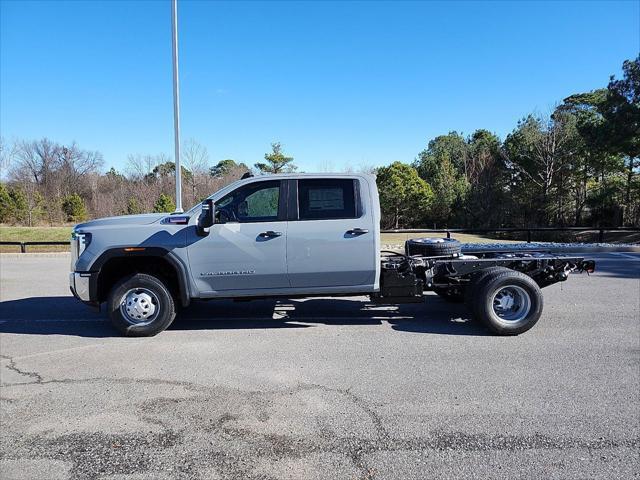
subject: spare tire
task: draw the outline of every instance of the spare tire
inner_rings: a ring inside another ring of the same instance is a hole
[[[405,241],[405,250],[407,255],[436,256],[456,256],[461,254],[461,245],[459,241],[451,238],[418,238]]]

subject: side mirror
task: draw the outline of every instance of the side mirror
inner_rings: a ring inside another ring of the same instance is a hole
[[[212,199],[206,199],[202,205],[202,210],[197,222],[197,231],[198,235],[203,236],[207,236],[209,233],[209,228],[214,225],[215,221],[215,206]]]

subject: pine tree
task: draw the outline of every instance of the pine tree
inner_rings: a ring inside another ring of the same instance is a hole
[[[172,198],[162,192],[155,203],[153,211],[156,213],[167,213],[171,212],[175,210],[175,205]]]
[[[294,171],[298,168],[292,163],[294,159],[285,155],[282,151],[282,146],[280,142],[271,143],[272,149],[271,153],[266,153],[264,157],[267,163],[256,163],[255,166],[262,174],[269,174],[285,173]]]
[[[88,216],[86,207],[82,198],[76,193],[75,193],[64,198],[62,204],[62,209],[66,217],[67,221],[75,222],[82,221],[86,220]]]

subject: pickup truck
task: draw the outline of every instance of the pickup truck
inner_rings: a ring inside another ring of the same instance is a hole
[[[429,290],[452,302],[466,302],[473,316],[495,334],[515,335],[530,329],[540,318],[543,306],[541,288],[565,280],[572,271],[593,271],[595,262],[579,257],[526,252],[462,252],[460,243],[452,239],[413,239],[406,242],[404,252],[381,251],[379,198],[374,176],[366,174],[279,174],[244,178],[223,188],[185,213],[133,215],[98,219],[77,225],[72,233],[70,288],[75,298],[99,308],[104,302],[114,327],[126,336],[153,336],[166,329],[176,317],[176,305],[187,307],[191,301],[223,298],[242,300],[271,297],[346,296],[368,296],[372,302],[390,304],[425,301]]]

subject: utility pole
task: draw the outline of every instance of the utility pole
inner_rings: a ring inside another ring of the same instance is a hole
[[[178,37],[177,0],[171,0],[172,14],[172,47],[173,69],[173,95],[174,117],[175,168],[176,198],[176,213],[182,213],[181,182],[180,147],[179,99],[179,86],[178,63]]]

